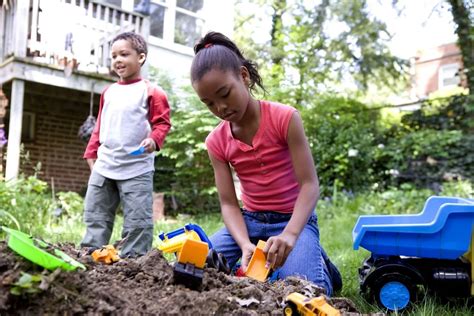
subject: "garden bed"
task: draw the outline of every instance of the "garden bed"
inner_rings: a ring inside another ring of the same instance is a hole
[[[167,314],[191,315],[210,314],[227,315],[231,314],[248,315],[281,315],[284,298],[290,293],[296,291],[311,296],[319,295],[321,290],[309,282],[295,278],[269,283],[262,283],[246,278],[240,278],[223,274],[213,269],[206,269],[200,291],[190,290],[183,286],[173,284],[173,274],[172,267],[159,251],[154,249],[145,256],[134,259],[124,259],[112,265],[99,264],[92,262],[90,256],[84,256],[71,244],[57,245],[60,249],[87,266],[87,270],[68,272],[58,270],[54,272],[45,271],[14,253],[7,246],[3,240],[0,244],[0,314],[59,314],[63,315],[76,314],[150,314],[160,315]],[[359,315],[351,301],[343,298],[333,298],[328,301],[346,315]],[[23,288],[15,284],[23,274],[41,276],[40,280],[29,285],[23,284]],[[12,289],[21,293],[17,295],[12,294]]]

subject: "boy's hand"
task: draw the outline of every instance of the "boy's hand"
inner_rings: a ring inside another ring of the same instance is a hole
[[[92,172],[94,164],[96,160],[97,159],[87,158],[87,162],[91,171]]]
[[[297,236],[284,232],[279,235],[271,237],[267,240],[266,245],[263,251],[266,255],[267,261],[265,267],[275,269],[282,266],[285,262],[289,254],[294,247],[297,240]]]
[[[151,138],[145,138],[140,144],[140,146],[145,148],[145,150],[147,153],[151,153],[155,151],[156,149],[156,145],[153,139]]]
[[[251,258],[255,250],[255,248],[256,246],[249,242],[249,243],[242,247],[242,250],[241,267],[244,272],[246,271]]]

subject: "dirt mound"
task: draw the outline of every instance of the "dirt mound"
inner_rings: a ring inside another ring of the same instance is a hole
[[[10,250],[4,241],[0,243],[0,314],[59,314],[63,315],[78,314],[106,314],[115,315],[119,314],[194,315],[210,314],[225,315],[282,315],[282,301],[289,293],[297,291],[308,296],[316,296],[322,293],[321,289],[309,282],[295,278],[291,278],[273,283],[262,283],[246,278],[240,278],[223,274],[213,269],[206,269],[200,291],[193,291],[181,285],[173,285],[173,272],[172,267],[158,250],[153,250],[145,256],[135,259],[124,259],[112,265],[97,264],[91,261],[90,256],[80,257],[79,251],[71,244],[59,244],[59,248],[86,265],[88,269],[84,271],[67,272],[59,270],[52,272],[46,271],[22,258]],[[347,315],[353,315],[358,312],[350,301],[342,298],[333,298],[329,302]],[[42,276],[34,286],[23,286],[20,295],[15,295],[11,292],[19,289],[18,280],[24,273]]]

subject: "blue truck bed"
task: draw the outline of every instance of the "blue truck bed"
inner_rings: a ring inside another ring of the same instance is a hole
[[[474,199],[459,198],[453,197],[431,196],[426,202],[422,212],[417,214],[395,215],[360,216],[353,230],[353,245],[354,249],[362,247],[372,252],[373,256],[393,255],[400,256],[411,256],[424,258],[447,259],[455,259],[466,253],[470,247],[474,224]]]

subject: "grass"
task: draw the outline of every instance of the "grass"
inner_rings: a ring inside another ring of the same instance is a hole
[[[342,292],[338,295],[350,298],[356,305],[361,312],[368,313],[379,311],[378,307],[369,303],[359,294],[358,268],[369,253],[365,249],[352,250],[352,230],[359,215],[372,214],[392,214],[415,213],[420,212],[427,197],[434,193],[428,190],[416,190],[407,185],[400,188],[379,193],[370,193],[353,196],[338,194],[330,199],[323,199],[319,202],[317,210],[322,244],[333,261],[339,268],[343,277],[344,286]],[[50,242],[71,242],[78,245],[83,235],[85,228],[82,222],[82,212],[73,212],[63,219],[47,219],[44,226],[36,225],[37,231],[30,232]],[[403,315],[474,315],[474,309],[470,300],[462,299],[447,303],[436,299],[432,296],[426,295],[412,308]],[[212,235],[223,225],[219,214],[203,214],[195,216],[183,215],[157,222],[155,226],[155,237],[162,231],[167,232],[182,227],[187,223],[192,222],[201,226],[208,235]],[[473,189],[471,183],[461,182],[444,185],[443,190],[440,195],[453,196],[473,197]],[[112,241],[119,240],[123,218],[119,215],[116,219]],[[158,245],[158,238],[155,238],[154,246]]]

